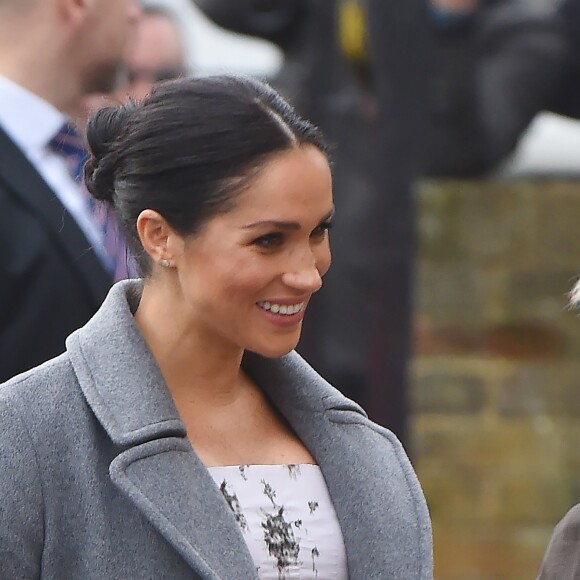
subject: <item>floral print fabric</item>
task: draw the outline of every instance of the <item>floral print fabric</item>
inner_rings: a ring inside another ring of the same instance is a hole
[[[320,469],[317,465],[302,464],[298,465],[255,465],[212,467],[209,471],[234,515],[256,565],[259,578],[266,580],[314,579],[323,580],[348,580],[346,556],[341,530]]]

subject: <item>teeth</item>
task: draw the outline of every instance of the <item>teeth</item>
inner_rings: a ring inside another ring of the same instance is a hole
[[[293,305],[283,305],[267,302],[258,302],[258,306],[263,309],[271,312],[276,314],[289,315],[293,315],[299,312],[305,307],[303,302]]]

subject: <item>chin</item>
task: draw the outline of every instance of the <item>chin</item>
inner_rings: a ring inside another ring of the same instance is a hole
[[[287,343],[284,345],[280,344],[280,345],[273,344],[256,346],[252,348],[246,349],[265,358],[271,358],[269,359],[279,358],[287,354],[296,348],[297,344],[297,341],[293,341],[292,343]]]

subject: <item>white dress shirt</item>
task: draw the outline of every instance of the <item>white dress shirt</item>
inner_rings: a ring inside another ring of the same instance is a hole
[[[94,222],[84,194],[71,175],[65,159],[48,145],[68,118],[52,105],[37,95],[27,90],[10,80],[0,75],[0,125],[10,138],[23,153],[56,195],[66,209],[72,216],[103,263],[107,263],[108,259],[102,241],[101,234]]]

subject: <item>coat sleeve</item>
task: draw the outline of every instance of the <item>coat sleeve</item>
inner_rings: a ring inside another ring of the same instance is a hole
[[[559,14],[550,8],[540,10],[513,0],[502,0],[478,11],[459,27],[434,27],[433,44],[433,95],[431,109],[434,142],[430,148],[431,156],[428,162],[428,174],[438,176],[477,176],[493,170],[513,152],[520,138],[536,114],[549,108],[567,74],[570,45]]]
[[[29,580],[40,578],[43,538],[44,534],[42,489],[37,458],[29,435],[22,420],[8,402],[0,397],[0,576],[0,580],[18,579]]]
[[[564,517],[555,528],[544,557],[538,580],[575,580],[580,573],[580,504],[576,504]]]
[[[486,21],[480,40],[483,57],[476,88],[481,98],[480,109],[490,146],[502,156],[512,151],[529,123],[538,112],[548,109],[555,93],[559,91],[568,69],[569,42],[559,14],[555,11],[547,9],[534,11],[522,9],[518,3],[507,3]]]

